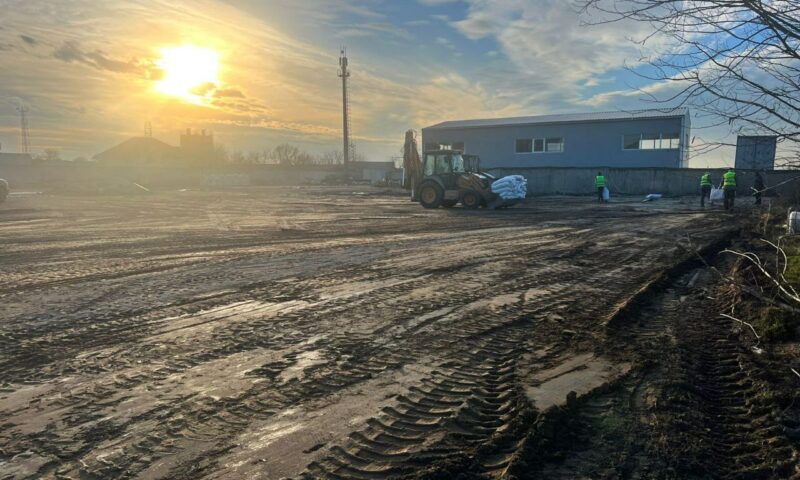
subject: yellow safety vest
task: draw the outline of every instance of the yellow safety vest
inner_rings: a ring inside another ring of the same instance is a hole
[[[596,179],[596,188],[605,187],[605,180],[604,176],[597,176]]]
[[[736,173],[733,171],[727,171],[723,176],[723,187],[735,187],[736,185]]]
[[[705,174],[701,176],[701,186],[712,186],[712,184],[709,178],[710,176],[710,174]]]

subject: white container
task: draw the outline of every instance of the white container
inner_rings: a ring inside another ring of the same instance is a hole
[[[788,229],[790,234],[800,234],[800,212],[795,211],[789,213],[788,224]]]

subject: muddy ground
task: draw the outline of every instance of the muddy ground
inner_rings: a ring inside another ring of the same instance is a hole
[[[720,281],[692,252],[700,248],[720,270],[730,266],[713,254],[738,235],[739,221],[674,199],[644,205],[636,199],[598,206],[588,197],[545,198],[505,211],[424,210],[401,196],[371,189],[306,187],[95,197],[16,195],[0,208],[0,478],[111,478],[244,479],[311,478],[797,478],[800,428],[793,383],[772,378],[770,359],[747,348],[719,314]]]

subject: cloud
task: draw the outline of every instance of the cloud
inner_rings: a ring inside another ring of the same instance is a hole
[[[245,98],[244,94],[241,90],[234,88],[229,87],[227,88],[219,88],[214,91],[214,96],[221,98],[226,97],[241,98]]]
[[[596,75],[630,64],[635,64],[640,55],[640,49],[630,39],[652,33],[648,25],[633,21],[593,26],[581,26],[581,19],[570,3],[562,0],[543,0],[535,2],[527,2],[519,0],[497,0],[490,2],[472,0],[467,17],[453,24],[467,38],[476,39],[490,37],[496,40],[509,58],[521,71],[533,75],[548,75],[557,76],[559,81],[584,81]]]
[[[416,0],[421,4],[427,6],[439,6],[443,5],[457,2],[459,0]]]
[[[19,37],[21,39],[27,44],[33,46],[37,44],[37,40],[30,36],[24,34],[20,34]]]
[[[52,56],[57,59],[68,63],[73,62],[80,63],[102,70],[119,73],[131,73],[141,75],[145,75],[151,70],[156,70],[151,62],[142,62],[138,60],[124,61],[112,58],[108,56],[100,50],[95,50],[89,52],[82,50],[78,42],[73,40],[68,40],[63,42],[60,46],[53,51]]]
[[[438,37],[435,39],[435,43],[450,49],[454,49],[455,48],[452,42],[449,40],[443,37]]]
[[[341,25],[341,27],[337,32],[339,36],[346,37],[376,37],[382,35],[388,35],[396,37],[406,41],[411,41],[414,37],[411,33],[390,23],[361,23],[363,24],[345,25]]]

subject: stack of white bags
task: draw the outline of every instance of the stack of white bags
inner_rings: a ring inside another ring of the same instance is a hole
[[[491,188],[492,192],[498,195],[504,200],[523,199],[526,197],[527,189],[527,182],[526,178],[520,175],[511,175],[498,179],[491,184]]]

